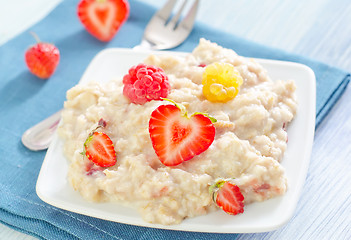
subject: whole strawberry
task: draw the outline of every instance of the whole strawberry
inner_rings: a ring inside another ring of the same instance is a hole
[[[41,40],[35,35],[34,36],[38,42],[33,46],[28,49],[25,54],[25,61],[31,73],[35,75],[40,78],[45,79],[49,78],[55,71],[59,62],[60,58],[60,54],[58,48],[52,44],[39,41]]]

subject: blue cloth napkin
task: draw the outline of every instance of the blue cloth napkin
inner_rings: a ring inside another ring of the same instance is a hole
[[[5,224],[15,229],[42,239],[171,239],[235,239],[238,234],[221,234],[186,232],[165,230],[140,227],[106,221],[68,212],[51,206],[41,201],[35,193],[36,180],[46,151],[36,152],[31,152],[21,144],[21,134],[29,127],[40,121],[61,108],[65,99],[66,91],[77,83],[92,58],[102,49],[112,47],[132,47],[139,44],[145,25],[156,10],[149,6],[136,1],[130,1],[131,14],[128,20],[111,42],[103,43],[95,39],[85,31],[76,16],[77,1],[69,1],[65,0],[44,19],[29,30],[38,34],[43,41],[54,43],[61,51],[61,61],[55,74],[47,81],[41,80],[30,74],[25,65],[24,58],[24,51],[35,41],[27,31],[0,47],[0,159],[1,163],[0,176],[0,221]],[[349,74],[336,68],[305,58],[256,44],[202,25],[196,24],[191,36],[175,51],[191,51],[198,43],[200,36],[215,42],[225,47],[234,49],[237,53],[244,56],[275,59],[299,62],[310,66],[315,72],[317,79],[317,105],[316,128],[341,95],[349,82]]]

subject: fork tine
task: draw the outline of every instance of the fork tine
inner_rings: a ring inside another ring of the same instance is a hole
[[[176,4],[177,0],[168,0],[166,4],[156,13],[157,16],[161,18],[166,22],[169,18],[170,17],[175,4]]]
[[[175,27],[179,19],[184,8],[186,4],[186,0],[183,0],[183,2],[181,6],[175,16],[171,19],[167,25],[168,27],[173,28]]]
[[[193,0],[193,3],[185,17],[179,21],[180,16],[186,3],[187,2],[183,0],[183,5],[175,16],[171,21],[178,22],[174,25],[177,27],[171,27],[170,24],[167,24],[169,18],[172,13],[173,9],[176,4],[177,0],[168,0],[166,4],[158,11],[155,14],[151,19],[145,28],[142,43],[148,43],[142,45],[147,45],[149,48],[154,49],[162,50],[163,49],[169,49],[179,45],[185,40],[190,33],[194,24],[198,6],[199,4],[199,0]]]
[[[194,25],[195,19],[199,4],[199,0],[196,0],[190,9],[188,13],[183,20],[179,23],[178,27],[183,27],[188,29],[192,29],[193,25]]]

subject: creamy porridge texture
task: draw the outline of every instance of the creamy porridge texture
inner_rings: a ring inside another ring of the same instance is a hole
[[[80,192],[82,196],[88,200],[97,202],[112,201],[118,204],[127,202],[137,207],[144,220],[151,223],[170,224],[177,224],[186,218],[202,215],[218,210],[209,193],[209,187],[218,178],[233,178],[232,182],[239,187],[245,199],[245,205],[257,201],[263,201],[284,194],[287,189],[287,180],[281,163],[287,144],[286,126],[294,117],[297,106],[295,92],[295,84],[293,80],[272,80],[264,68],[254,60],[239,56],[233,51],[201,38],[199,45],[187,57],[177,57],[170,55],[151,55],[145,60],[146,64],[154,65],[162,68],[168,76],[171,89],[167,98],[184,105],[189,113],[204,112],[218,120],[214,124],[216,131],[214,140],[208,149],[190,160],[171,167],[162,164],[155,152],[150,139],[149,128],[150,115],[159,106],[171,103],[164,101],[149,101],[142,105],[131,103],[123,94],[123,84],[121,79],[103,84],[94,82],[84,85],[78,85],[69,90],[62,115],[63,121],[58,133],[65,140],[64,151],[70,163],[68,178],[74,189]],[[218,103],[207,101],[202,92],[202,77],[206,64],[221,62],[232,64],[242,77],[243,83],[237,96],[226,103]],[[107,123],[104,131],[113,141],[117,155],[117,164],[111,167],[103,168],[95,165],[81,154],[85,140],[102,117]]]

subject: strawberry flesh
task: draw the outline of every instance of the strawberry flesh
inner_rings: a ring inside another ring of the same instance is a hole
[[[190,118],[183,116],[182,111],[177,106],[171,105],[162,105],[152,112],[149,124],[149,130],[150,136],[154,150],[162,163],[167,166],[174,166],[191,159],[195,156],[207,150],[214,140],[215,132],[215,127],[209,118],[201,114],[191,116]]]
[[[219,188],[216,193],[216,200],[215,198],[216,203],[221,209],[227,213],[232,215],[236,215],[244,212],[244,197],[241,192],[239,187],[238,186],[226,181],[226,182],[221,183],[219,184]]]
[[[95,37],[101,41],[107,42],[111,40],[115,35],[121,26],[127,19],[129,15],[129,6],[128,1],[124,0],[82,0],[78,5],[78,16],[80,20],[88,32]]]
[[[115,165],[117,161],[116,154],[113,143],[109,137],[108,136],[108,135],[102,132],[93,132],[87,139],[84,144],[85,152],[85,154],[88,158],[90,160],[97,165],[101,167],[109,167]]]

